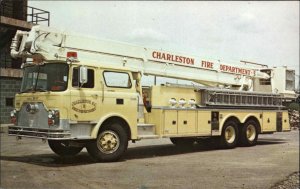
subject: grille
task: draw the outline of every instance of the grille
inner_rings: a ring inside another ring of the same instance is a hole
[[[31,128],[40,128],[49,129],[48,122],[48,111],[47,111],[42,103],[24,103],[21,108],[18,115],[18,125]],[[34,109],[32,108],[33,106],[34,108]]]

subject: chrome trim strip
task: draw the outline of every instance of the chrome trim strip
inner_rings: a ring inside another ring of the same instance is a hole
[[[29,138],[44,139],[59,140],[63,140],[61,139],[65,140],[69,140],[73,138],[53,138],[45,137],[33,136],[27,135],[13,134],[7,134],[10,136],[24,137]]]
[[[24,137],[33,138],[52,139],[71,139],[71,134],[69,130],[55,129],[46,129],[34,128],[15,126],[9,126],[8,129],[8,135],[13,136]]]

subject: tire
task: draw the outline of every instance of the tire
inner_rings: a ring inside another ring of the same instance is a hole
[[[238,140],[238,125],[236,121],[231,120],[226,122],[225,123],[222,130],[222,134],[220,138],[220,143],[222,148],[231,149],[231,148],[235,148],[237,144]]]
[[[171,142],[175,145],[180,146],[189,146],[194,145],[192,144],[196,141],[195,140],[194,138],[170,138]]]
[[[253,120],[248,120],[243,126],[240,135],[240,142],[242,146],[253,146],[257,144],[258,134],[258,126],[257,122]]]
[[[81,151],[83,148],[84,147],[79,147],[67,146],[63,141],[55,140],[48,140],[48,144],[52,151],[58,155],[63,157],[68,156],[74,156],[81,152]]]
[[[128,138],[127,133],[124,128],[123,125],[117,122],[113,122],[103,126],[103,129],[101,129],[97,137],[97,139],[89,143],[86,148],[88,152],[95,160],[105,162],[110,162],[119,160],[124,152],[127,150],[128,144]]]

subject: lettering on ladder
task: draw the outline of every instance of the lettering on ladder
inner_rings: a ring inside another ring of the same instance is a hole
[[[219,70],[222,72],[226,72],[238,74],[245,75],[249,75],[247,76],[253,75],[255,74],[255,70],[240,68],[235,66],[231,66],[222,64],[219,65]],[[201,67],[204,68],[214,70],[216,70],[215,65],[214,67],[215,63],[214,62],[206,61],[202,60],[201,63]]]
[[[192,65],[194,65],[195,61],[195,60],[196,59],[187,57],[175,55],[167,53],[157,52],[159,51],[153,51],[152,53],[152,57],[155,59],[164,60],[174,62],[185,64]]]

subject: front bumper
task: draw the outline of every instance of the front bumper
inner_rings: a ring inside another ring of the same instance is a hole
[[[17,126],[9,126],[8,129],[8,135],[13,136],[22,137],[35,138],[46,139],[50,139],[55,140],[55,139],[59,140],[64,139],[71,139],[71,134],[70,130],[56,129],[48,129],[36,128]]]

